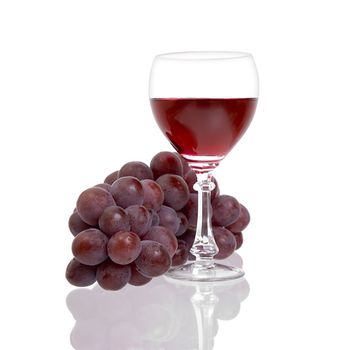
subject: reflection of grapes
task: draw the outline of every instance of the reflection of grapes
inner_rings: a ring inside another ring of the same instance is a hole
[[[154,277],[159,276],[167,272],[171,264],[171,260],[170,256],[165,248],[160,243],[152,241],[144,240],[142,243],[142,249],[140,254],[138,258],[136,259],[135,264],[137,268],[140,273],[147,277]]]
[[[108,240],[107,236],[103,234],[100,230],[92,228],[83,231],[78,234],[74,239],[72,243],[72,252],[76,259],[80,262],[86,265],[97,265],[106,260],[107,256],[107,244]]]
[[[118,290],[122,288],[129,282],[131,275],[131,271],[130,266],[126,265],[122,265],[116,264],[109,260],[108,260],[103,263],[97,267],[96,278],[99,285],[103,288],[107,290]]]
[[[77,260],[73,258],[68,265],[66,271],[66,277],[69,282],[73,285],[75,286],[82,287],[88,286],[92,284],[96,281],[96,267],[94,266],[88,266],[81,263]]]

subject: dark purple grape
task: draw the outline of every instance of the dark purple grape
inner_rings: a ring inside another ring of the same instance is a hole
[[[181,161],[176,155],[170,152],[164,151],[166,152],[160,152],[153,157],[150,164],[155,180],[163,174],[174,174],[182,176],[183,174],[183,169]]]
[[[160,185],[156,182],[152,180],[146,179],[141,181],[142,186],[144,193],[144,200],[143,205],[148,209],[159,210],[164,201],[164,194],[162,189]]]
[[[140,181],[134,177],[128,176],[117,179],[112,185],[111,188],[111,193],[117,205],[126,208],[132,205],[142,205],[144,198],[144,192]]]
[[[139,272],[143,275],[147,277],[156,277],[161,275],[168,271],[171,265],[171,260],[170,256],[165,248],[159,242],[144,240],[146,241],[142,241],[142,249],[139,257],[135,260],[135,264]]]
[[[109,237],[119,231],[130,231],[130,226],[129,217],[127,213],[123,208],[116,206],[110,206],[105,209],[99,219],[99,226],[102,231]]]
[[[184,179],[186,182],[191,193],[197,193],[197,191],[193,188],[197,181],[197,178],[195,173],[192,169],[185,174]],[[219,186],[217,181],[214,176],[211,181],[215,184],[215,188],[211,191],[211,200],[219,196],[220,192]]]
[[[104,189],[109,192],[111,188],[111,185],[107,183],[101,183],[96,185],[93,187],[98,187]]]
[[[98,283],[103,289],[108,290],[118,290],[122,288],[129,282],[131,275],[131,271],[130,266],[126,265],[120,265],[115,263],[110,260],[108,260],[103,263],[97,267],[96,279]]]
[[[234,197],[227,195],[220,195],[219,197],[215,198],[212,202],[213,214],[212,221],[214,225],[221,226],[226,226],[230,225],[236,221],[239,217],[240,213],[240,205],[238,201]]]
[[[176,266],[183,265],[188,259],[188,254],[189,248],[188,250],[187,243],[183,240],[178,240],[178,247],[173,257],[172,258],[172,266]]]
[[[139,237],[136,233],[132,232],[125,231],[121,231],[114,234],[109,240],[107,246],[107,250],[109,258],[114,262],[121,265],[126,265],[134,261],[139,255],[141,251],[141,241]]]
[[[196,173],[192,170],[190,170],[184,175],[184,179],[188,186],[189,191],[192,193],[196,193],[197,191],[193,188],[195,184],[197,181]]]
[[[186,242],[188,251],[189,252],[192,247],[193,244],[195,239],[196,232],[192,230],[188,230],[181,236],[181,240]]]
[[[190,169],[191,171],[191,169],[188,164],[186,160],[178,153],[177,152],[173,152],[173,154],[175,154],[180,160],[182,164],[183,172],[183,174],[186,174]]]
[[[232,232],[240,232],[244,230],[248,225],[250,221],[250,215],[246,207],[241,204],[240,207],[241,211],[240,212],[239,218],[232,224],[226,227],[228,229]]]
[[[183,207],[182,211],[186,216],[188,220],[188,222],[189,228],[194,229],[196,228],[197,223],[198,203],[198,194],[194,193],[191,193],[188,201],[184,208]]]
[[[141,286],[146,284],[152,280],[152,278],[147,277],[141,274],[134,263],[132,263],[131,265],[130,263],[131,272],[131,276],[129,282],[129,284],[136,286]]]
[[[213,230],[215,241],[219,249],[219,252],[215,255],[215,259],[224,259],[228,257],[235,251],[236,247],[236,241],[234,236],[230,231],[223,227],[215,227],[214,225]]]
[[[72,243],[72,252],[74,256],[77,260],[83,264],[91,266],[100,264],[102,262],[107,259],[107,244],[108,240],[107,236],[103,234],[100,230],[94,228],[90,228],[79,233],[74,239]]]
[[[116,181],[118,179],[119,175],[119,171],[116,171],[110,174],[105,178],[104,183],[106,183],[110,185],[112,185],[114,181]]]
[[[159,216],[156,211],[152,210],[151,213],[152,217],[152,221],[151,226],[158,226],[160,224],[160,220]]]
[[[130,230],[133,232],[137,233],[140,237],[144,236],[151,226],[152,222],[152,216],[148,210],[143,206],[139,205],[133,205],[126,208],[126,211],[129,217],[130,225]]]
[[[77,260],[74,257],[69,263],[66,270],[66,278],[70,284],[71,284],[78,287],[85,287],[93,284],[96,280],[96,267],[94,266],[88,266],[81,263]]]
[[[164,174],[156,180],[162,189],[164,193],[164,203],[168,206],[172,207],[175,210],[179,210],[183,208],[186,204],[189,198],[190,193],[187,184],[181,176],[170,174]]]
[[[211,198],[212,202],[215,198],[219,197],[220,193],[220,189],[217,181],[215,177],[212,177],[211,181],[215,184],[215,188],[211,191]]]
[[[98,220],[100,216],[106,207],[110,206],[115,204],[114,200],[111,194],[107,191],[101,188],[97,187],[93,187],[88,189],[81,193],[77,201],[76,208],[77,206],[77,211],[82,220],[92,226],[96,226],[98,224]]]
[[[154,226],[150,228],[150,229],[147,233],[143,238],[144,240],[148,240],[158,242],[164,246],[168,252],[171,258],[175,253],[178,245],[176,237],[174,233],[169,229],[165,227],[161,226]]]
[[[233,233],[235,237],[237,245],[236,248],[237,251],[242,245],[243,243],[243,237],[242,232],[237,232],[239,233],[234,232],[236,233]]]
[[[153,175],[152,171],[149,166],[142,162],[136,161],[132,161],[123,165],[121,169],[119,171],[119,178],[127,176],[131,176],[136,178],[140,180],[147,179],[152,179],[153,181]]]
[[[180,226],[180,220],[175,210],[174,209],[164,205],[162,205],[160,209],[157,214],[158,214],[160,220],[159,225],[162,226],[169,228],[172,232],[177,232]]]
[[[71,214],[71,215],[68,222],[71,233],[75,236],[82,231],[87,229],[91,227],[91,226],[82,220],[77,212],[78,211],[76,211]]]
[[[180,220],[180,223],[179,228],[175,234],[177,237],[183,235],[181,234],[185,233],[188,228],[189,225],[188,220],[185,214],[179,211],[178,213],[177,211],[177,215]]]

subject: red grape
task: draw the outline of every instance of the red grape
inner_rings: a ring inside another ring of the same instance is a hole
[[[111,185],[107,183],[101,183],[94,186],[95,187],[99,187],[103,189],[104,189],[109,192],[111,188]]]
[[[173,154],[175,154],[180,160],[182,164],[183,170],[183,174],[185,174],[191,169],[188,164],[186,160],[178,153],[177,152],[173,152]]]
[[[170,152],[164,151],[166,152],[160,152],[153,157],[151,161],[150,166],[153,172],[154,178],[156,179],[164,174],[174,174],[182,176],[183,174],[183,169],[181,161],[176,155]]]
[[[234,197],[227,195],[221,195],[213,200],[212,205],[213,211],[213,215],[212,220],[214,225],[221,226],[227,226],[235,222],[239,218],[240,212],[240,205],[238,201]]]
[[[106,207],[116,204],[115,203],[112,196],[108,191],[98,187],[94,187],[88,189],[81,193],[77,201],[77,211],[82,220],[92,226],[96,226],[99,218],[102,213]]]
[[[112,185],[114,181],[118,179],[119,175],[119,171],[116,171],[110,174],[105,178],[104,183],[106,183],[110,185]]]
[[[240,207],[241,209],[239,217],[235,222],[225,228],[229,229],[232,232],[240,232],[244,230],[248,225],[250,221],[250,215],[246,207],[241,204]]]
[[[184,176],[184,180],[185,180],[188,186],[188,188],[191,193],[195,193],[197,192],[193,187],[197,181],[196,173],[192,170],[189,170]]]
[[[215,256],[216,259],[224,259],[231,255],[234,251],[236,247],[236,241],[234,236],[230,231],[223,227],[215,227],[214,225],[213,230],[215,241],[219,249],[219,251]]]
[[[141,183],[137,178],[128,176],[117,179],[112,185],[111,188],[111,193],[117,205],[126,208],[132,205],[142,205],[144,198],[144,192]]]
[[[147,277],[141,274],[134,263],[132,263],[131,265],[130,263],[131,272],[131,276],[129,282],[129,284],[136,286],[139,286],[144,285],[152,280],[152,278]]]
[[[80,262],[86,265],[97,265],[106,260],[107,256],[107,244],[108,240],[107,236],[103,234],[100,230],[94,228],[90,228],[79,233],[74,239],[72,243],[72,251],[75,258]]]
[[[152,171],[149,166],[142,162],[136,161],[125,163],[119,171],[119,178],[127,176],[132,176],[140,180],[147,179],[153,179],[153,175]]]
[[[186,216],[188,220],[189,229],[190,228],[195,229],[197,224],[198,203],[198,194],[194,193],[191,193],[188,201],[184,208],[183,207],[182,211]]]
[[[188,250],[187,244],[186,242],[182,240],[178,240],[178,247],[173,257],[172,258],[172,266],[176,266],[183,265],[188,259]]]
[[[162,205],[160,209],[157,214],[158,214],[160,221],[159,223],[161,227],[162,226],[169,228],[173,233],[177,232],[180,226],[180,220],[175,210],[174,209],[164,205]]]
[[[164,174],[156,180],[162,189],[164,193],[164,203],[168,206],[172,207],[173,209],[178,210],[182,209],[186,204],[189,198],[190,193],[187,184],[181,176],[170,174]]]
[[[126,265],[130,263],[136,259],[139,255],[141,251],[141,241],[139,237],[136,233],[132,232],[125,231],[121,231],[114,234],[109,240],[107,246],[107,250],[109,258],[114,262],[121,265]]]
[[[243,242],[243,237],[242,232],[237,232],[232,233],[234,234],[236,241],[237,245],[236,250],[237,250],[242,246]]]
[[[143,275],[147,277],[156,277],[161,275],[168,271],[171,265],[171,260],[170,256],[167,251],[163,246],[163,245],[157,242],[145,240],[146,241],[142,241],[142,249],[139,257],[135,260],[135,264],[139,272]]]
[[[188,230],[181,236],[181,240],[186,242],[188,251],[189,252],[194,242],[195,238],[196,232],[192,230]]]
[[[150,229],[147,233],[143,238],[144,240],[148,240],[157,242],[161,243],[168,252],[171,258],[174,255],[178,246],[177,240],[175,234],[169,229],[165,227],[161,226],[154,226],[150,228]]]
[[[130,231],[130,226],[129,217],[127,213],[123,208],[116,206],[110,206],[105,209],[99,219],[99,226],[102,231],[109,237],[119,231]]]
[[[151,212],[152,218],[151,226],[158,226],[160,222],[160,220],[159,216],[156,211],[152,210],[149,212]]]
[[[185,214],[179,211],[178,213],[177,211],[177,215],[180,220],[180,223],[179,228],[175,234],[177,237],[182,235],[188,228],[188,220]]]
[[[74,257],[69,263],[66,270],[66,278],[68,282],[75,286],[82,287],[88,286],[93,284],[96,280],[96,267],[94,266],[88,266],[81,263],[77,260]]]
[[[68,222],[71,233],[75,236],[82,231],[91,227],[91,226],[82,220],[76,210],[71,215]]]
[[[126,208],[126,212],[128,213],[130,224],[130,230],[136,233],[141,237],[143,237],[146,232],[148,231],[151,226],[152,222],[152,216],[148,210],[143,206],[139,205],[133,205]]]
[[[96,279],[98,283],[103,289],[110,290],[118,290],[122,288],[129,282],[131,275],[131,271],[130,266],[126,265],[120,265],[108,260],[103,263],[97,267]]]
[[[163,191],[161,187],[158,183],[154,181],[149,179],[141,180],[141,184],[144,192],[144,200],[143,205],[148,209],[150,209],[159,210],[164,201],[164,195]]]

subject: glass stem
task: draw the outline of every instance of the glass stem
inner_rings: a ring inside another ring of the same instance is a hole
[[[211,191],[215,188],[215,184],[211,181],[212,177],[212,171],[208,171],[204,172],[196,172],[197,182],[195,188],[198,192],[198,211],[196,233],[195,239],[190,252],[196,257],[196,263],[204,267],[213,266],[215,262],[213,258],[219,251],[213,235],[211,219],[212,214],[211,199]]]

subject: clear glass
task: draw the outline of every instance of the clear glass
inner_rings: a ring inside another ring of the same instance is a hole
[[[252,54],[240,52],[224,52],[185,52],[171,53],[159,55],[154,58],[150,75],[149,95],[154,116],[163,133],[178,152],[185,158],[189,165],[196,172],[197,180],[195,188],[198,192],[198,213],[195,239],[191,251],[196,260],[185,265],[169,270],[168,276],[180,280],[209,282],[241,278],[244,274],[242,268],[216,263],[213,258],[218,252],[212,229],[211,216],[211,191],[216,187],[212,181],[212,172],[239,140],[248,127],[254,114],[258,96],[258,74]]]

